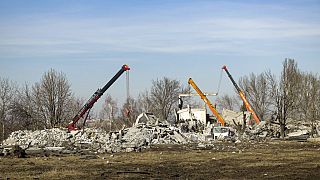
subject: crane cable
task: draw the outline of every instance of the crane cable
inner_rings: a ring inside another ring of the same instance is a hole
[[[220,74],[218,86],[217,93],[217,97],[219,94],[219,93],[221,85],[222,77],[223,69],[221,69]]]
[[[132,107],[130,103],[130,88],[129,84],[130,86],[129,81],[129,71],[126,71],[126,88],[127,98],[126,100],[127,106],[126,110],[127,108],[127,112],[126,114],[129,119],[132,111]]]
[[[129,86],[129,71],[126,71],[126,89],[127,97],[127,101],[130,97]]]
[[[218,87],[216,93],[216,97],[218,97],[220,92],[221,83],[222,79],[223,69],[221,69],[220,74],[218,85]],[[216,109],[217,104],[220,104],[218,102],[218,98],[216,98],[215,101],[214,105]]]

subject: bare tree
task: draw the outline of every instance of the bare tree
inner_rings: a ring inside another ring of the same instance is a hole
[[[126,126],[132,126],[135,122],[136,119],[139,114],[138,102],[133,98],[129,97],[123,105],[121,111],[122,116],[121,118],[125,123]]]
[[[139,103],[133,98],[129,97],[119,110],[119,107],[118,109],[117,101],[112,98],[108,93],[102,110],[100,114],[100,117],[107,120],[100,123],[99,122],[100,127],[101,127],[107,131],[111,131],[118,130],[124,127],[130,127],[134,124],[136,119],[139,114]]]
[[[82,108],[85,101],[83,98],[76,97],[73,95],[68,98],[66,103],[68,106],[68,108],[65,108],[64,111],[65,117],[69,119],[65,119],[66,121],[66,123],[70,123],[73,119],[72,119],[79,111]],[[79,123],[83,123],[84,122],[80,120]]]
[[[270,113],[269,108],[271,105],[271,101],[269,93],[268,95],[269,89],[267,77],[267,73],[262,73],[258,75],[251,73],[249,77],[247,76],[240,78],[239,82],[239,86],[243,89],[246,96],[249,102],[250,102],[254,109],[260,120],[264,120],[267,113]]]
[[[11,108],[12,108],[11,115],[11,126],[16,128],[12,130],[25,129],[34,130],[38,128],[40,123],[36,121],[35,114],[34,106],[32,98],[31,91],[28,84],[25,84],[25,86],[19,89],[17,97],[15,98]]]
[[[6,78],[1,78],[0,76],[0,118],[1,128],[0,126],[1,132],[1,140],[3,140],[6,136],[6,129],[7,127],[5,126],[7,117],[9,114],[10,108],[13,102],[14,98],[14,97],[16,94],[16,88],[17,90],[15,83]]]
[[[281,74],[281,78],[277,89],[275,98],[277,111],[277,117],[279,121],[280,125],[280,133],[282,138],[286,137],[285,136],[287,122],[288,118],[293,117],[296,115],[296,111],[298,110],[300,102],[297,100],[301,99],[299,98],[301,91],[301,74],[298,68],[297,67],[297,63],[292,59],[286,59],[283,64],[283,70]]]
[[[153,111],[159,118],[167,120],[172,119],[173,119],[173,109],[178,107],[177,106],[178,96],[180,93],[184,93],[186,88],[183,88],[178,80],[172,80],[166,77],[163,77],[165,78],[154,80],[152,81],[152,85],[150,93],[150,98],[152,106],[151,107]]]
[[[240,101],[239,103],[239,98],[234,96],[230,96],[225,94],[225,95],[222,96],[217,98],[218,106],[219,107],[222,109],[227,109],[235,111],[235,110],[239,110],[241,105]]]
[[[51,128],[55,126],[59,126],[66,122],[64,120],[71,118],[67,116],[66,110],[68,107],[69,99],[73,96],[70,89],[70,85],[67,80],[65,75],[61,72],[59,73],[52,69],[51,69],[44,74],[42,78],[40,83],[36,83],[33,87],[33,97],[36,105],[36,109],[38,114],[41,119],[48,121],[44,124],[46,124],[46,128]]]
[[[152,104],[150,97],[150,94],[148,90],[145,90],[145,91],[139,94],[138,99],[138,111],[139,113],[146,112],[151,112],[152,107],[151,103]]]
[[[304,122],[305,121],[309,122],[311,126],[311,135],[313,136],[315,132],[314,132],[317,122],[320,118],[319,115],[320,115],[319,111],[320,103],[319,98],[320,100],[320,82],[319,78],[315,75],[311,73],[304,73],[302,79],[302,84],[301,93],[299,93],[301,96],[301,103],[299,107],[300,107],[301,111],[300,115],[301,115],[300,121]]]
[[[190,93],[190,88],[181,86],[181,83],[177,80],[173,80],[166,77],[161,78],[163,79],[152,80],[152,86],[149,92],[148,90],[147,90],[139,95],[139,110],[137,111],[145,111],[154,113],[155,115],[161,119],[170,120],[174,120],[174,112],[173,110],[178,108],[178,97],[180,93]]]
[[[110,94],[106,94],[105,100],[103,106],[103,108],[100,113],[100,117],[103,119],[113,120],[116,118],[116,114],[117,116],[119,110],[117,101],[115,99],[114,100]]]
[[[278,112],[277,113],[278,109],[277,107],[278,105],[277,101],[279,93],[278,94],[279,83],[276,76],[269,70],[270,71],[266,71],[265,73],[267,81],[268,89],[267,87],[268,91],[267,94],[268,94],[270,101],[269,111],[270,113],[270,117],[273,122],[276,121],[277,116]]]

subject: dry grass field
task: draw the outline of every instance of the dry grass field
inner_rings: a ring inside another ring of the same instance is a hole
[[[189,145],[169,145],[155,146],[148,150],[142,152],[93,155],[65,155],[43,156],[30,156],[26,158],[6,157],[0,157],[0,179],[108,179],[215,179],[320,179],[320,144],[316,144],[308,142],[278,141],[272,141],[265,143],[242,143],[238,144],[230,143],[218,143],[211,147],[200,147]]]

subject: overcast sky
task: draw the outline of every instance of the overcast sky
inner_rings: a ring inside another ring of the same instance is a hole
[[[227,65],[235,79],[250,73],[260,73],[269,69],[276,74],[280,74],[282,62],[286,58],[294,58],[298,63],[299,68],[304,71],[320,72],[320,1],[316,0],[258,1],[226,1],[210,0],[206,1],[170,0],[109,1],[105,0],[37,0],[0,0],[0,77],[6,77],[21,84],[25,82],[32,84],[40,80],[42,74],[52,68],[64,72],[72,85],[72,89],[76,95],[88,99],[95,90],[102,87],[120,69],[123,64],[128,64],[131,68],[130,74],[131,94],[136,97],[140,91],[150,88],[152,80],[166,76],[173,79],[177,79],[186,84],[189,77],[193,79],[203,91],[216,92],[222,65]],[[124,75],[108,91],[115,99],[122,100],[126,95]],[[223,75],[220,93],[232,94],[232,83]]]

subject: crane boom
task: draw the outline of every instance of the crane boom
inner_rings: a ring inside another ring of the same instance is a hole
[[[223,127],[225,124],[225,122],[223,118],[222,117],[214,107],[209,100],[198,87],[192,79],[193,78],[189,78],[188,82],[196,91],[200,96],[202,100],[206,103],[212,112],[217,118],[218,120],[221,124]]]
[[[191,93],[187,94],[179,94],[179,97],[184,97],[197,96],[201,96],[199,94],[195,93]],[[206,96],[216,96],[219,94],[215,93],[202,93]]]
[[[129,65],[123,65],[119,71],[116,74],[102,89],[98,89],[91,97],[86,103],[79,111],[74,117],[71,123],[67,126],[69,132],[70,131],[75,130],[76,128],[75,124],[90,110],[97,101],[103,94],[125,71],[129,70],[131,69],[127,66]]]
[[[242,91],[234,80],[230,73],[229,72],[226,66],[223,66],[222,69],[225,70],[225,71],[235,87],[244,103],[247,110],[251,113],[252,113],[253,117],[255,120],[258,125],[260,123],[260,119],[259,118],[255,112],[251,105],[246,98],[243,91]]]

